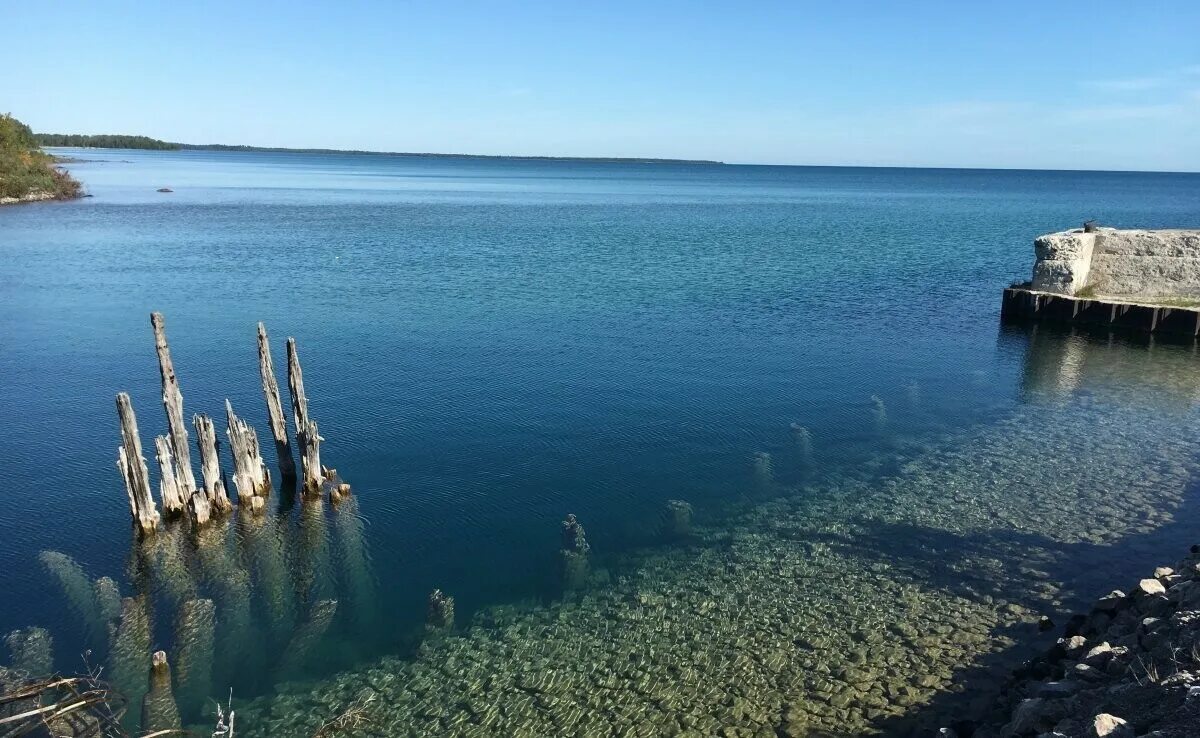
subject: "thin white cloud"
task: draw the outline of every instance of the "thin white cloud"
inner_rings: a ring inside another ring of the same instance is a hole
[[[1144,76],[1084,81],[1081,85],[1089,89],[1111,92],[1139,92],[1173,87],[1186,83],[1189,77],[1200,75],[1200,65],[1189,65],[1157,74]]]

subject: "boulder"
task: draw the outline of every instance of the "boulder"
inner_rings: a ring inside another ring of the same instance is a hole
[[[1123,719],[1106,713],[1099,713],[1093,720],[1088,733],[1089,738],[1134,738],[1134,732]]]

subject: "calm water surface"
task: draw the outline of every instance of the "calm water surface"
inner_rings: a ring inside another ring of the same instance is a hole
[[[783,499],[793,506],[770,514],[821,519],[821,529],[762,534],[811,560],[838,555],[834,532],[886,563],[907,562],[904,579],[922,591],[962,598],[985,619],[1002,601],[1021,600],[1019,581],[990,591],[934,564],[959,554],[997,557],[1022,534],[1044,549],[1045,612],[1094,596],[1105,581],[1080,581],[1071,571],[1107,560],[1109,573],[1133,576],[1180,553],[1170,547],[1193,506],[1191,438],[1198,382],[1193,346],[998,327],[999,289],[1030,273],[1033,236],[1094,218],[1119,228],[1200,226],[1200,175],[777,167],[511,161],[328,155],[69,150],[92,199],[0,209],[0,461],[9,481],[0,500],[0,632],[36,624],[52,631],[58,668],[73,669],[90,643],[84,623],[38,557],[42,551],[62,551],[90,577],[113,576],[125,596],[149,592],[156,647],[172,648],[175,594],[131,553],[128,507],[113,458],[120,438],[112,397],[130,392],[146,445],[166,430],[148,313],[163,311],[187,410],[220,417],[227,397],[270,446],[255,354],[255,322],[265,321],[281,368],[285,336],[297,338],[313,415],[324,434],[323,460],[354,485],[353,507],[313,512],[298,504],[270,522],[274,570],[253,552],[263,533],[234,525],[223,542],[176,541],[192,594],[218,600],[217,680],[245,698],[270,693],[276,683],[371,664],[381,653],[411,659],[431,588],[456,596],[459,623],[490,624],[507,605],[533,619],[559,600],[555,558],[562,515],[575,512],[588,528],[600,592],[621,590],[657,561],[668,580],[680,548],[659,541],[659,512],[669,498],[693,504],[701,540],[736,550],[727,564],[753,580],[756,558],[736,555],[737,538]],[[248,643],[280,649],[291,631],[254,639],[273,613],[265,586],[284,581],[289,629],[320,597],[338,597],[342,608],[310,657],[272,671]],[[465,723],[445,713],[418,713],[426,731],[456,732]],[[879,725],[925,697],[895,709],[863,707],[853,718]],[[808,705],[816,685],[773,686],[791,705]],[[244,591],[221,583],[233,569],[248,571]],[[1154,483],[1126,497],[1116,483],[1147,478]],[[229,635],[240,613],[252,621],[246,634]],[[891,528],[852,528],[865,518],[886,522]],[[1113,508],[1088,504],[1099,487]],[[768,724],[789,720],[781,706]]]

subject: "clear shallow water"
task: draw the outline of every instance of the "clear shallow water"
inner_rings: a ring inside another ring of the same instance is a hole
[[[1200,175],[844,169],[512,162],[316,155],[84,151],[73,168],[95,198],[0,210],[0,402],[8,412],[0,453],[15,493],[0,498],[0,562],[7,574],[0,630],[37,624],[51,629],[62,669],[87,645],[81,626],[37,560],[42,549],[66,552],[92,577],[112,576],[127,596],[146,586],[155,591],[155,645],[171,648],[172,594],[130,556],[127,507],[112,457],[119,439],[112,397],[130,391],[147,441],[165,429],[147,313],[164,311],[187,411],[218,415],[225,397],[267,434],[255,359],[254,322],[266,321],[281,365],[283,337],[296,336],[326,460],[354,485],[358,517],[295,508],[268,547],[251,531],[231,529],[226,555],[253,568],[251,620],[266,621],[270,602],[259,591],[273,560],[292,593],[332,592],[344,605],[313,660],[250,677],[232,654],[255,650],[219,645],[217,673],[248,698],[281,679],[321,675],[389,652],[409,657],[431,588],[455,595],[462,625],[476,612],[487,628],[436,648],[463,649],[461,670],[517,675],[531,662],[520,646],[505,651],[495,606],[512,605],[520,644],[541,642],[532,624],[553,614],[558,520],[573,511],[585,522],[608,602],[577,606],[576,642],[614,643],[592,614],[625,612],[638,595],[709,580],[713,603],[761,596],[798,617],[727,629],[729,610],[688,600],[680,623],[736,654],[748,633],[772,634],[790,663],[803,653],[796,634],[887,591],[874,616],[852,616],[843,636],[892,623],[910,585],[930,627],[943,627],[947,601],[973,614],[977,637],[926,669],[973,663],[998,646],[1004,604],[1048,612],[1112,584],[1075,569],[1134,574],[1170,559],[1189,506],[1195,370],[1191,347],[998,328],[998,288],[1029,273],[1032,236],[1092,218],[1123,227],[1188,226],[1200,221]],[[462,677],[432,682],[419,711],[380,717],[392,725],[453,732],[488,720],[454,717]],[[871,564],[892,567],[875,587],[771,589],[773,566],[800,567],[783,581],[818,575],[814,562],[850,581]],[[656,532],[659,510],[667,499],[686,499],[697,509],[698,541],[663,548]],[[776,726],[826,700],[804,680],[759,688],[782,701],[761,711]],[[220,600],[222,558],[179,542],[201,591]],[[567,714],[559,703],[506,717],[509,732]],[[830,622],[821,657],[835,664],[852,652]],[[321,714],[310,703],[275,700],[279,714]],[[722,724],[757,723],[758,709],[711,718]],[[811,432],[811,461],[804,462],[791,423]],[[929,700],[923,696],[884,701],[907,714]],[[892,719],[865,705],[850,724]],[[777,680],[790,673],[771,661],[752,672]],[[712,666],[705,681],[748,677]],[[419,670],[437,651],[390,668]],[[614,651],[597,644],[589,659],[603,665]],[[696,696],[707,716],[723,701]],[[957,555],[972,576],[944,564]],[[717,558],[688,555],[694,544]]]

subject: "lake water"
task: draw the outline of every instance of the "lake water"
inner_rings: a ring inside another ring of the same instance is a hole
[[[1194,344],[998,325],[1000,288],[1029,276],[1033,236],[1093,219],[1119,228],[1200,226],[1200,175],[733,166],[248,153],[63,150],[93,198],[0,209],[0,459],[9,491],[0,497],[0,633],[33,625],[49,629],[58,670],[79,671],[85,649],[132,695],[145,690],[143,640],[171,654],[186,722],[211,721],[201,698],[233,695],[247,735],[309,735],[341,713],[345,733],[488,735],[728,734],[746,735],[899,734],[980,708],[1005,668],[1046,642],[1035,626],[1178,557],[1200,523],[1194,479],[1200,378]],[[223,400],[255,424],[270,468],[276,467],[257,370],[255,323],[265,321],[280,371],[285,337],[296,337],[324,461],[354,486],[350,503],[302,503],[277,490],[265,520],[240,515],[195,537],[181,524],[137,545],[114,455],[120,440],[113,395],[130,392],[146,448],[166,427],[148,313],[163,311],[187,412],[214,415],[223,438]],[[181,684],[179,658],[197,660],[177,631],[178,614],[190,599],[215,601],[216,635],[209,680]],[[88,587],[109,576],[150,625],[121,627],[117,641],[138,646],[123,664]],[[592,547],[585,586],[564,594],[560,569],[561,519],[576,513]],[[457,630],[423,633],[427,595],[436,587],[456,598]],[[668,500],[686,500],[695,512],[692,533],[664,541],[661,512]],[[314,604],[339,601],[327,631]]]

